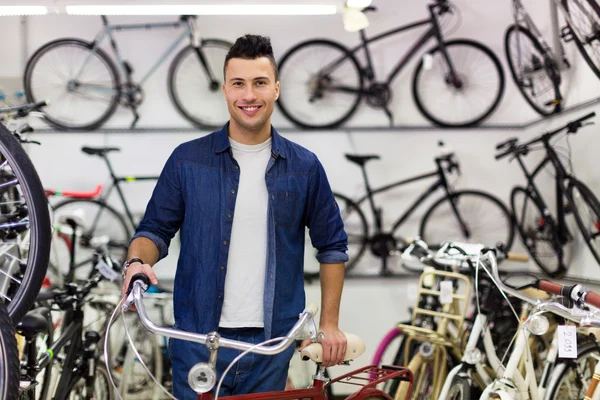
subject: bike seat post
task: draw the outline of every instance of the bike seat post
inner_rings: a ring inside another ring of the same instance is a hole
[[[375,205],[372,194],[372,191],[368,178],[365,165],[361,165],[361,168],[369,201],[373,214],[373,215],[377,216],[375,221],[377,229],[381,230],[382,226],[382,222],[380,217],[380,214],[376,208]]]
[[[113,181],[116,181],[117,179],[113,168],[108,158],[108,156],[107,154],[103,154],[102,157],[104,160],[106,164],[110,174]]]

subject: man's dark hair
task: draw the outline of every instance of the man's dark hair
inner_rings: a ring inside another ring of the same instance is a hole
[[[273,53],[270,38],[264,36],[248,34],[239,38],[238,38],[227,54],[225,59],[224,68],[224,75],[229,60],[233,58],[239,58],[249,60],[253,60],[262,57],[268,58],[272,66],[275,76],[275,81],[278,81],[278,68]]]

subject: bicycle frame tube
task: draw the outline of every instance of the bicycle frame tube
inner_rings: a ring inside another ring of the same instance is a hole
[[[360,30],[361,43],[348,51],[353,55],[362,49],[364,50],[367,55],[367,66],[366,71],[361,71],[361,74],[366,74],[369,79],[375,79],[373,66],[369,55],[368,46],[369,44],[399,33],[432,23],[430,19],[422,20],[387,31],[371,38],[367,38],[364,30]],[[333,61],[328,65],[323,68],[321,72],[326,75],[334,70],[341,63],[348,57],[345,55]],[[412,56],[407,57],[407,62]],[[413,53],[417,50],[414,48]],[[429,34],[431,30],[426,33]]]
[[[521,160],[519,160],[526,175],[527,176],[528,186],[536,195],[544,206],[544,209],[548,209],[548,207],[533,181],[533,180],[540,172],[546,164],[551,163],[553,166],[556,173],[555,182],[556,204],[556,210],[557,228],[560,233],[560,240],[566,240],[566,234],[567,230],[565,218],[564,202],[565,192],[566,192],[564,182],[568,175],[567,171],[562,164],[555,151],[549,143],[544,143],[547,155],[538,165],[534,170],[532,174],[528,175]]]
[[[51,348],[55,354],[69,341],[69,350],[65,359],[63,369],[57,387],[56,392],[53,398],[60,399],[66,399],[68,395],[67,391],[69,388],[69,383],[73,378],[73,373],[71,372],[75,366],[76,358],[81,355],[77,353],[81,350],[82,336],[82,320],[77,317],[74,321],[70,322],[63,335],[58,339],[57,344],[61,344],[55,349],[54,343]],[[81,313],[81,311],[75,311],[75,313]],[[69,373],[64,373],[65,371],[69,371]]]
[[[375,189],[371,189],[367,182],[366,185],[367,193],[356,201],[356,204],[360,206],[361,203],[368,199],[373,216],[376,217],[377,211],[373,197],[376,194],[384,192],[393,188],[421,180],[437,176],[440,174],[436,171],[400,181]],[[419,204],[423,201],[440,186],[443,186],[443,180],[440,178],[429,187],[410,207],[394,224],[392,229],[392,233],[410,216]],[[381,221],[374,217],[376,228],[380,232],[382,228]],[[366,182],[366,171],[363,175]]]
[[[127,74],[124,66],[124,62],[116,45],[116,42],[113,36],[113,31],[130,30],[139,30],[169,28],[176,28],[185,27],[184,31],[162,54],[138,83],[141,87],[146,81],[179,45],[186,37],[191,37],[192,33],[189,25],[177,22],[175,23],[136,24],[120,25],[105,25],[102,38],[107,35],[110,39],[114,55],[117,60],[118,68],[123,76],[127,76]]]

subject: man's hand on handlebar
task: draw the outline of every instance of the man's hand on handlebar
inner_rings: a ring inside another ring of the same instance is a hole
[[[152,285],[157,285],[158,281],[156,276],[149,264],[142,264],[137,262],[133,263],[127,268],[125,277],[122,288],[122,296],[124,297],[128,289],[130,282],[131,278],[136,274],[140,273],[145,275],[149,278]],[[130,310],[135,310],[135,306],[131,305]]]
[[[340,364],[344,361],[347,345],[346,335],[337,327],[331,326],[321,326],[316,340],[322,345],[323,351],[323,360],[321,364],[324,367],[331,367]],[[312,343],[311,340],[304,340],[299,349],[300,351]]]

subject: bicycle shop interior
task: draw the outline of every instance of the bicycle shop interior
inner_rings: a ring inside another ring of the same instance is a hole
[[[596,167],[600,148],[600,3],[597,0],[178,0],[176,7],[170,2],[121,0],[0,0],[1,44],[0,119],[10,131],[16,132],[48,196],[53,229],[45,291],[56,280],[85,279],[94,266],[69,275],[71,232],[77,243],[74,263],[94,255],[89,239],[83,245],[70,228],[61,228],[71,212],[85,220],[106,203],[112,209],[96,233],[126,244],[141,221],[157,179],[174,149],[182,143],[216,132],[230,119],[221,88],[225,55],[237,38],[249,33],[269,37],[279,66],[280,105],[275,105],[271,125],[284,137],[314,153],[322,164],[343,218],[349,203],[355,217],[346,221],[351,268],[346,270],[338,326],[364,340],[365,354],[350,365],[327,368],[332,379],[373,361],[383,339],[400,322],[410,321],[421,293],[423,263],[407,260],[404,251],[414,238],[423,239],[432,250],[445,241],[492,246],[529,256],[526,262],[500,262],[500,272],[515,273],[518,284],[547,278],[567,285],[584,284],[589,290],[600,290],[600,175]],[[147,302],[149,316],[158,324],[173,325],[171,296],[181,246],[177,235],[164,258],[153,267],[163,292]],[[106,90],[70,100],[51,88],[66,74],[82,74],[76,64],[90,60],[106,70],[115,94]],[[115,387],[103,399],[168,399],[141,367],[134,366],[128,389],[119,386],[124,364],[114,368]],[[308,236],[304,256],[306,302],[321,303],[319,265]],[[547,133],[566,127],[548,140],[567,175],[557,180],[557,168],[546,163],[535,177],[534,193],[519,162],[531,173],[548,154],[541,141],[528,147],[518,147]],[[518,214],[523,212],[517,195],[540,197],[547,206],[528,227]],[[193,45],[205,46],[215,85],[205,84],[194,94],[196,79],[202,72]],[[94,296],[116,304],[121,298],[121,273],[99,285]],[[437,399],[436,378],[424,383],[415,370],[412,399]],[[139,359],[122,346],[128,339],[121,330],[112,340],[130,366]],[[546,255],[536,253],[535,240],[546,241],[554,258],[565,267],[545,264]],[[345,398],[357,390],[350,385],[334,385],[330,398]],[[416,23],[422,24],[358,47],[366,39]],[[466,237],[451,204],[461,209],[472,236]],[[49,100],[28,114],[9,111],[22,105]],[[584,184],[576,193],[592,200],[583,200],[585,213],[571,190],[571,179]],[[119,247],[109,253],[120,266],[126,259],[125,248]],[[538,238],[551,220],[557,239]],[[325,78],[310,76],[329,64],[332,75]],[[386,189],[387,185],[432,173],[429,177]],[[417,203],[441,175],[444,184]],[[57,327],[64,311],[54,309],[50,316]],[[367,195],[364,170],[372,190],[376,211]],[[153,338],[167,359],[166,340]],[[395,349],[378,362],[394,363]],[[87,326],[96,322],[97,308],[89,313]],[[514,398],[548,398],[537,393]],[[53,398],[56,388],[49,387],[46,398]],[[346,156],[377,156],[377,159],[349,158]]]

